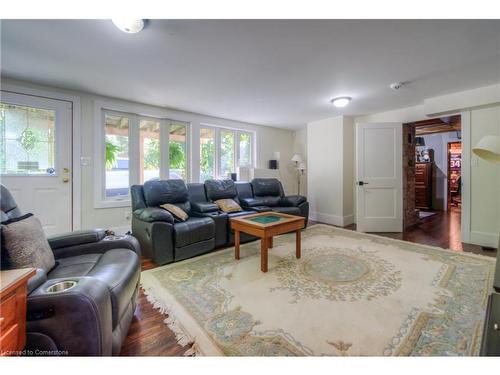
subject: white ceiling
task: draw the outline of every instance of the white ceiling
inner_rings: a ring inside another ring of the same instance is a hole
[[[108,20],[3,20],[1,24],[1,72],[3,76],[31,81],[225,118],[272,126],[295,128],[307,122],[340,114],[357,115],[388,110],[420,103],[424,98],[488,85],[500,81],[500,21],[494,20],[150,20],[141,34],[123,34]],[[353,96],[353,102],[343,110],[334,109],[328,102],[332,97]],[[389,84],[396,81],[410,81],[407,86],[396,92],[389,89]]]

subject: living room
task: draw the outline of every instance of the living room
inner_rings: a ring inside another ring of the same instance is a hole
[[[28,363],[35,356],[105,356],[120,367],[119,357],[185,357],[192,369],[203,368],[200,357],[212,357],[214,366],[223,366],[221,357],[247,357],[250,371],[266,365],[259,357],[326,356],[337,366],[336,356],[475,357],[500,356],[500,267],[498,259],[500,212],[500,20],[493,19],[413,19],[407,14],[375,14],[354,20],[348,11],[344,19],[331,13],[276,15],[281,9],[272,7],[263,19],[247,19],[252,13],[210,13],[190,19],[181,4],[174,15],[162,7],[154,17],[132,18],[130,14],[94,13],[95,9],[53,17],[53,9],[37,10],[28,17],[15,5],[1,21],[0,171],[1,183],[2,241],[1,354]],[[447,196],[444,202],[423,205],[418,168],[428,168],[428,187],[439,178],[447,182],[433,191]],[[460,158],[455,160],[447,143],[434,144],[428,134],[442,134],[460,145]],[[307,362],[268,362],[278,371],[307,365]],[[442,166],[457,160],[446,177],[436,175]],[[366,370],[371,364],[352,361],[352,365]],[[492,362],[478,362],[486,371]],[[381,368],[395,364],[385,358]]]

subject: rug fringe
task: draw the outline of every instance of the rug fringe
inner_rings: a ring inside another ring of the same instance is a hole
[[[179,345],[183,347],[189,346],[189,348],[184,352],[183,356],[200,356],[201,354],[197,347],[195,340],[190,337],[185,331],[182,326],[179,322],[175,317],[171,309],[163,304],[158,300],[145,288],[141,287],[145,295],[148,302],[152,304],[153,308],[157,309],[160,313],[167,316],[164,320],[164,322],[174,334],[176,338]]]

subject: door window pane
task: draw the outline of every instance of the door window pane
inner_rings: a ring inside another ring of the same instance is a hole
[[[105,178],[105,198],[118,198],[128,196],[129,192],[129,119],[125,116],[106,114],[105,117],[105,165],[106,169]]]
[[[0,174],[32,175],[33,174],[55,174],[55,111],[25,106],[19,106],[10,104],[0,103]]]
[[[228,179],[230,173],[234,172],[234,159],[235,154],[234,150],[235,146],[234,131],[222,130],[220,132],[220,165],[219,178]]]
[[[214,179],[216,175],[215,174],[215,129],[211,128],[201,128],[200,131],[200,182],[203,182],[209,179]]]
[[[175,123],[171,123],[169,129],[169,179],[180,179],[187,180],[187,128],[186,124]]]
[[[252,138],[250,133],[245,133],[241,132],[239,135],[239,167],[250,167],[252,163]]]
[[[140,120],[139,129],[140,143],[139,141],[140,148],[140,152],[139,156],[140,160],[140,169],[139,173],[140,177],[140,183],[142,184],[146,181],[155,179],[159,179],[160,175],[160,124],[158,121],[150,120],[146,120]]]

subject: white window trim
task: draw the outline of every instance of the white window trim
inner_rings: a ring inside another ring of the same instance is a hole
[[[237,173],[239,167],[240,157],[240,152],[239,137],[241,133],[251,134],[251,153],[250,157],[251,161],[250,165],[244,167],[247,168],[254,168],[256,164],[256,131],[247,129],[235,128],[211,124],[200,123],[200,129],[213,129],[215,138],[215,166],[214,177],[215,179],[224,178],[228,178],[228,176],[220,176],[221,163],[220,156],[220,135],[221,131],[228,131],[233,132],[235,138],[234,140],[235,144],[234,153],[234,166],[233,164],[234,172],[232,173]],[[200,163],[201,161],[201,153],[200,155]]]
[[[132,108],[116,103],[95,101],[94,106],[94,117],[95,121],[94,132],[95,141],[94,146],[94,208],[106,208],[131,207],[131,199],[130,194],[124,199],[111,198],[105,199],[105,154],[103,151],[105,148],[105,131],[104,122],[106,114],[112,114],[129,117],[129,186],[140,184],[139,146],[139,124],[141,119],[147,119],[160,121],[160,142],[164,143],[164,148],[160,147],[161,152],[160,169],[160,179],[169,179],[169,126],[173,123],[181,123],[186,125],[186,181],[190,181],[190,163],[191,123],[186,121],[170,119],[167,119],[158,112],[146,113],[135,113],[131,110],[138,108]]]

